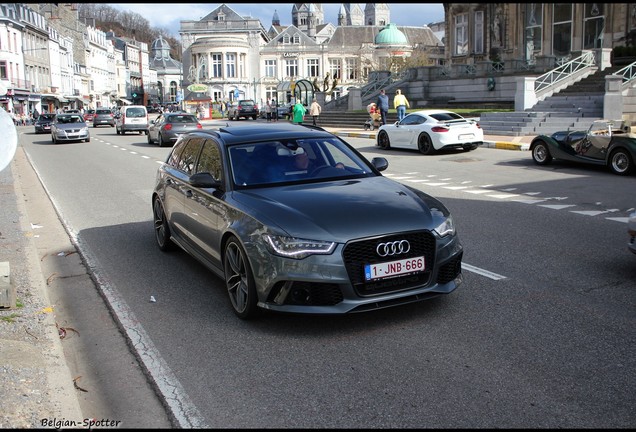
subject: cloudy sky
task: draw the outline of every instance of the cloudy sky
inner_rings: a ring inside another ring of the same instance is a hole
[[[151,26],[165,28],[177,38],[181,20],[199,20],[223,3],[160,3],[133,3],[111,4],[115,8],[138,13],[147,19]],[[443,7],[441,3],[388,3],[390,8],[390,21],[398,25],[417,26],[443,21],[444,17]],[[293,3],[237,3],[225,3],[238,14],[258,18],[266,29],[270,27],[273,14],[277,11],[282,25],[291,25],[291,12]],[[325,21],[337,25],[337,14],[342,3],[322,3]],[[365,3],[356,3],[364,10]]]

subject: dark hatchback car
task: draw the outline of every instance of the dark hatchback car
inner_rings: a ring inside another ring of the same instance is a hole
[[[315,314],[341,314],[374,310],[423,300],[452,292],[462,283],[461,265],[463,250],[449,210],[437,199],[417,189],[385,177],[380,173],[389,166],[386,158],[376,157],[370,162],[342,139],[320,128],[283,123],[205,130],[188,134],[179,140],[158,170],[152,200],[155,238],[160,249],[166,251],[178,245],[223,279],[234,313],[245,320],[263,310]]]
[[[51,133],[51,125],[55,118],[55,114],[49,113],[44,113],[39,115],[34,124],[34,130],[36,134],[43,133]]]
[[[157,119],[150,121],[147,138],[149,144],[156,142],[161,147],[174,144],[181,135],[200,129],[202,129],[202,125],[194,115],[185,113],[165,113],[160,115]]]
[[[94,128],[99,126],[106,125],[111,127],[115,127],[115,120],[113,112],[111,109],[101,108],[103,109],[97,109],[93,118],[92,123]]]

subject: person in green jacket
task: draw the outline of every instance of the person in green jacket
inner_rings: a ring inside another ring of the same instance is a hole
[[[302,124],[304,119],[305,114],[307,110],[306,109],[301,102],[300,98],[294,106],[292,112],[293,116],[292,118],[292,122],[298,124]]]

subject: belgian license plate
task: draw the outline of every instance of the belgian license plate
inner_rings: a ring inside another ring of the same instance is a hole
[[[474,134],[470,133],[471,134],[463,134],[459,135],[459,139],[470,139],[474,138]]]
[[[372,280],[398,276],[417,272],[421,272],[425,270],[425,260],[423,256],[399,260],[365,265],[365,278],[367,281]]]

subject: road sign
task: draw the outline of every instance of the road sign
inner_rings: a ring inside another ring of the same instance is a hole
[[[135,94],[134,92],[132,95],[133,98],[136,98],[137,96],[136,92]]]

